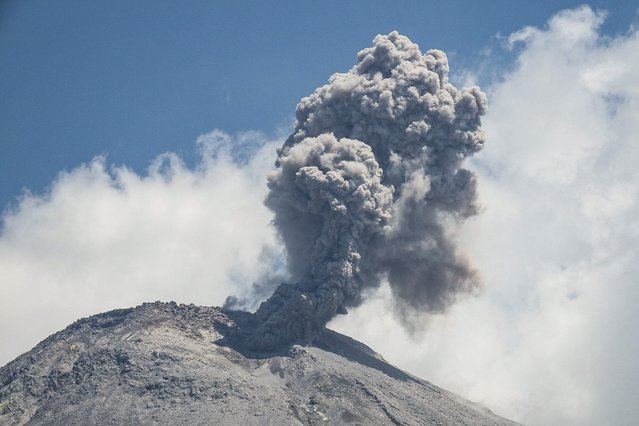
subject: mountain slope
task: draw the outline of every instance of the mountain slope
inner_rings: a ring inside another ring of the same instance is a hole
[[[369,347],[327,329],[312,347],[293,346],[284,353],[264,355],[246,353],[232,337],[242,314],[225,313],[220,308],[155,302],[128,309],[117,310],[80,320],[43,341],[33,349],[0,369],[0,424],[58,425],[81,424],[234,424],[242,425],[339,424],[411,425],[426,424],[508,425],[513,423],[459,397],[391,366]]]

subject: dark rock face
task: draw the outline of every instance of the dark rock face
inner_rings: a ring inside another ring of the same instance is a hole
[[[117,310],[80,320],[46,339],[33,349],[0,369],[0,425],[61,425],[84,424],[124,425],[139,424],[182,424],[291,425],[298,424],[393,425],[503,425],[514,424],[478,406],[391,366],[367,346],[327,329],[311,347],[292,346],[279,354],[248,354],[227,335],[236,334],[238,326],[232,315],[214,307],[199,307],[156,302],[129,309]]]

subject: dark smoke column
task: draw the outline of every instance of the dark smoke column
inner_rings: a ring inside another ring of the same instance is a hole
[[[414,312],[441,312],[453,302],[458,294],[471,291],[479,285],[476,273],[458,252],[454,238],[454,228],[477,211],[475,174],[463,168],[463,160],[481,149],[485,139],[478,118],[486,112],[487,97],[476,87],[459,91],[448,82],[448,63],[445,54],[437,49],[421,54],[418,46],[395,31],[387,36],[376,36],[373,46],[359,52],[356,65],[348,72],[335,74],[310,96],[302,99],[297,108],[295,129],[279,152],[276,169],[269,178],[270,192],[265,203],[275,212],[275,224],[285,244],[293,284],[282,284],[254,315],[260,324],[248,341],[254,349],[268,351],[296,341],[309,342],[333,316],[361,303],[364,288],[378,286],[382,279],[388,278],[400,314],[407,324]]]

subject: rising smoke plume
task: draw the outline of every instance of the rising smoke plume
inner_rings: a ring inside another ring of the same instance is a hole
[[[269,193],[265,204],[275,212],[274,221],[287,250],[292,284],[281,284],[255,314],[259,326],[250,339],[251,346],[267,351],[295,341],[310,341],[331,318],[362,302],[363,290],[378,286],[383,278],[388,278],[399,311],[441,312],[454,301],[459,293],[472,291],[479,284],[476,272],[458,251],[451,232],[456,225],[478,212],[475,175],[462,167],[464,159],[481,149],[485,140],[479,117],[486,112],[487,97],[476,87],[459,91],[448,80],[448,62],[445,54],[437,49],[421,54],[418,46],[395,31],[386,36],[376,36],[373,46],[358,52],[356,65],[348,72],[334,74],[327,83],[297,105],[295,129],[278,152],[277,167],[268,179]]]

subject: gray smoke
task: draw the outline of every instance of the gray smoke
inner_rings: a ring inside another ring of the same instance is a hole
[[[348,72],[334,74],[327,84],[301,100],[297,108],[295,129],[279,151],[275,170],[269,178],[270,192],[265,203],[275,212],[275,224],[285,244],[293,284],[282,284],[254,315],[261,324],[251,338],[252,347],[268,350],[295,341],[310,341],[333,316],[361,303],[364,289],[377,287],[383,278],[388,278],[399,311],[441,312],[455,300],[458,294],[471,291],[479,285],[477,274],[457,249],[453,233],[456,225],[478,212],[475,174],[463,168],[463,160],[481,149],[485,138],[479,122],[487,107],[486,95],[476,87],[458,90],[448,82],[448,62],[445,54],[437,49],[421,54],[418,46],[395,31],[386,36],[377,35],[373,46],[358,52],[356,65]]]

